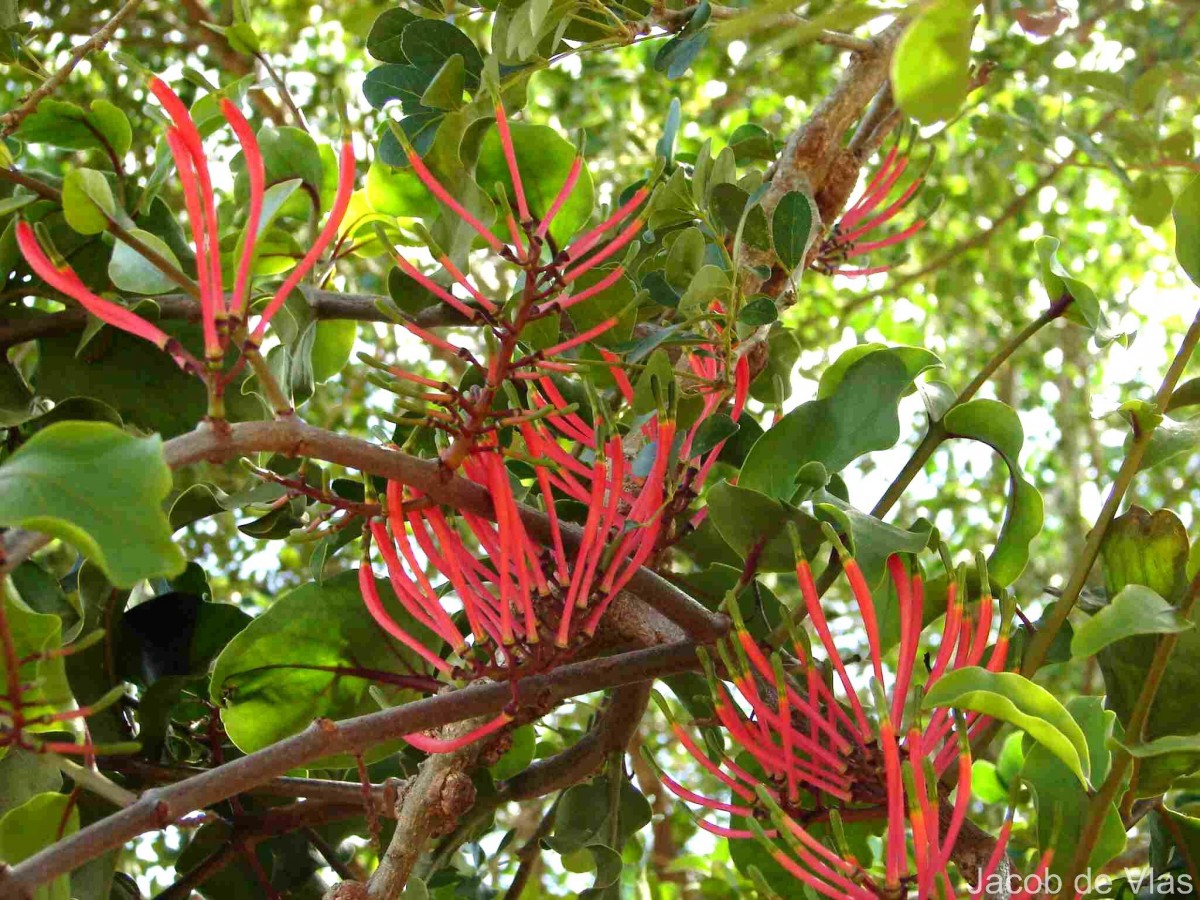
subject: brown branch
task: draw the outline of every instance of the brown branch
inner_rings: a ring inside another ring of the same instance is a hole
[[[610,753],[624,750],[635,732],[649,701],[651,685],[647,682],[628,686],[615,690],[608,707],[594,728],[569,748],[551,757],[533,762],[528,768],[497,786],[497,803],[535,799],[578,782],[596,770]]]
[[[225,462],[253,452],[268,451],[292,457],[310,457],[407,483],[442,504],[490,518],[494,517],[490,495],[485,488],[467,479],[448,475],[436,460],[422,459],[308,425],[292,415],[273,421],[235,423],[225,432],[202,425],[190,433],[172,439],[164,444],[164,457],[169,467],[176,468],[201,461]],[[716,637],[728,630],[728,618],[713,613],[650,569],[641,568],[628,584],[628,591],[686,630],[690,636],[701,641]],[[536,540],[549,544],[553,532],[545,514],[526,506],[518,507],[522,523]],[[574,551],[582,540],[582,529],[560,522],[564,545]]]
[[[429,839],[450,832],[475,804],[476,793],[468,771],[474,766],[487,742],[478,741],[454,751],[427,757],[396,809],[397,824],[391,840],[366,886],[367,900],[394,900],[399,897]],[[444,739],[460,738],[488,721],[484,716],[447,725],[438,736]]]
[[[302,285],[298,288],[306,298],[313,316],[318,320],[335,319],[380,322],[392,322],[391,318],[380,310],[377,304],[387,299],[378,295],[329,291]],[[88,322],[88,315],[83,309],[73,308],[64,311],[8,320],[0,318],[0,350],[27,341],[82,331]],[[179,320],[195,322],[200,320],[199,302],[186,294],[167,294],[151,298],[158,307],[158,320]],[[470,326],[469,322],[443,303],[426,308],[413,318],[421,327]]]
[[[613,687],[641,682],[698,668],[695,643],[680,643],[567,665],[549,674],[529,677],[514,684],[479,684],[339,723],[320,719],[298,735],[167,787],[146,791],[135,804],[89,826],[0,873],[0,900],[31,900],[34,889],[149,830],[159,829],[192,811],[204,808],[320,758],[339,753],[358,753],[406,734],[438,727],[454,722],[498,713],[516,697],[518,707],[548,707],[571,697]]]
[[[22,121],[34,112],[42,100],[54,93],[66,80],[82,60],[90,53],[103,49],[111,39],[119,26],[135,13],[142,0],[127,0],[96,33],[74,49],[65,64],[25,98],[17,108],[0,116],[0,137],[6,137],[18,128]]]

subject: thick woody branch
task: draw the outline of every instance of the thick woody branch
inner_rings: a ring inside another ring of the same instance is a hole
[[[391,841],[366,887],[367,900],[394,900],[399,897],[429,839],[449,832],[474,805],[476,794],[469,772],[476,762],[482,749],[482,742],[475,742],[452,752],[430,756],[420,765],[420,770],[396,808],[397,825]],[[487,722],[483,717],[452,724],[443,729],[438,737],[455,740]]]
[[[80,332],[86,326],[89,318],[85,310],[73,308],[64,311],[8,320],[0,318],[0,349],[36,339]],[[313,317],[319,320],[330,319],[387,322],[393,321],[379,309],[378,303],[386,298],[370,294],[344,293],[301,286],[301,290],[308,302]],[[169,294],[154,298],[160,321],[177,320],[196,322],[200,321],[200,304],[187,294]],[[467,326],[471,324],[443,303],[426,308],[413,318],[421,327]]]
[[[624,750],[635,732],[649,701],[651,686],[649,682],[622,687],[615,691],[607,708],[594,728],[569,748],[551,757],[536,761],[519,774],[497,786],[497,802],[530,800],[577,783],[595,771],[611,753]]]
[[[145,792],[135,804],[87,827],[6,870],[0,870],[0,900],[30,900],[36,888],[147,831],[161,828],[186,814],[212,805],[331,754],[358,753],[406,734],[499,712],[516,697],[518,707],[545,708],[573,696],[697,669],[696,644],[681,643],[567,665],[550,674],[533,676],[511,685],[504,683],[475,685],[380,712],[339,722],[320,720],[296,736],[173,785]]]
[[[407,483],[440,503],[492,519],[494,515],[489,493],[479,484],[447,473],[436,460],[427,460],[308,425],[293,415],[270,421],[237,423],[219,431],[205,424],[164,444],[164,459],[172,469],[203,461],[222,463],[256,452],[276,453],[291,457],[317,459]],[[715,638],[728,631],[729,619],[714,613],[652,570],[642,567],[628,584],[626,590],[679,626],[693,639],[704,641]],[[6,559],[0,559],[0,575],[5,573],[21,560],[49,541],[47,537],[20,532],[5,538]],[[548,544],[551,539],[550,522],[543,513],[525,505],[518,508],[523,524],[535,539]],[[564,545],[574,551],[582,540],[582,529],[560,522]]]

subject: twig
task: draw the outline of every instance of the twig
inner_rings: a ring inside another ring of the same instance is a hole
[[[541,841],[548,836],[555,823],[558,809],[557,798],[544,815],[534,832],[518,852],[519,866],[504,896],[504,900],[518,900],[532,875],[540,858]]]
[[[104,48],[120,25],[134,13],[141,4],[141,0],[126,0],[125,4],[91,37],[75,48],[65,64],[25,98],[19,107],[0,116],[0,136],[6,137],[19,127],[22,121],[36,110],[41,101],[56,91],[66,80],[82,60],[90,53]]]
[[[119,807],[127,807],[137,801],[137,795],[113,782],[98,771],[85,767],[57,754],[51,754],[50,757],[55,765],[78,785],[108,800]]]
[[[518,706],[548,707],[569,697],[697,669],[696,645],[685,642],[567,665],[549,674],[529,677],[513,685],[501,683],[476,685],[338,723],[320,719],[302,733],[168,787],[147,791],[135,804],[89,826],[0,873],[0,900],[31,900],[34,889],[149,830],[158,829],[188,813],[209,806],[331,753],[356,753],[407,734],[501,711],[516,696]],[[361,806],[346,807],[359,815]]]

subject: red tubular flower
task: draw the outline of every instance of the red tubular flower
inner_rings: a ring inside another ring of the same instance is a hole
[[[282,306],[290,294],[321,256],[335,237],[348,208],[354,185],[356,162],[352,143],[348,135],[343,140],[339,156],[338,182],[334,203],[324,225],[309,250],[288,276],[264,309],[250,340],[253,345],[260,344],[270,321]]]
[[[242,252],[238,267],[230,313],[237,319],[242,318],[248,305],[255,247],[261,222],[265,185],[265,171],[263,157],[256,137],[249,123],[239,109],[226,98],[222,98],[220,104],[223,115],[234,131],[241,147],[250,188],[250,205]]]
[[[694,808],[704,830],[732,837],[753,836],[765,841],[776,861],[816,893],[830,897],[932,897],[940,874],[945,896],[956,896],[945,873],[967,820],[971,780],[970,729],[987,721],[938,710],[924,723],[913,700],[915,661],[921,656],[924,598],[923,581],[897,556],[886,562],[897,600],[900,636],[894,671],[888,673],[869,586],[858,564],[842,550],[845,575],[869,636],[874,718],[869,717],[829,630],[807,562],[799,560],[796,572],[812,625],[836,675],[844,698],[836,698],[798,636],[793,635],[792,673],[787,672],[782,654],[766,652],[746,629],[736,601],[725,604],[734,620],[733,635],[717,645],[718,660],[701,655],[713,696],[715,718],[736,749],[715,761],[661,701],[673,734],[697,763],[731,792],[730,801],[710,797],[673,779],[662,780],[667,789]],[[951,578],[942,644],[922,690],[954,668],[981,663],[995,617],[995,605],[985,589],[976,620],[964,615],[959,576]],[[841,810],[847,815],[885,820],[884,851],[877,868],[865,869],[834,844],[826,845],[805,828],[815,808]],[[1012,605],[1002,606],[1000,633],[987,665],[995,672],[1004,667]],[[935,789],[943,762],[958,764],[958,782],[952,806]],[[736,751],[747,754],[763,772],[756,775],[732,760]],[[747,820],[726,825],[707,820],[716,812]],[[1011,829],[1011,822],[1000,834],[999,855]],[[981,874],[973,871],[960,873],[969,883]],[[989,863],[989,874],[998,864],[998,855]]]
[[[166,139],[178,172],[196,252],[197,276],[199,284],[202,328],[203,328],[206,357],[212,361],[221,356],[220,341],[216,325],[217,309],[215,305],[205,232],[205,217],[193,160],[185,145],[183,137],[177,128],[172,128],[167,131]]]
[[[148,341],[171,355],[183,370],[199,374],[201,365],[180,346],[176,340],[151,323],[120,305],[102,298],[90,291],[68,265],[59,266],[53,263],[41,246],[32,226],[23,219],[16,223],[15,233],[19,249],[35,274],[52,287],[75,300],[89,313],[107,324]]]
[[[889,265],[853,268],[844,267],[844,262],[904,242],[921,230],[927,223],[926,218],[919,218],[900,231],[875,240],[863,241],[865,237],[891,221],[911,203],[923,183],[924,175],[919,175],[902,190],[897,198],[880,211],[875,212],[887,199],[909,166],[910,160],[906,153],[901,154],[898,142],[889,151],[880,167],[857,200],[849,206],[820,247],[815,267],[829,274],[863,276],[888,271]]]
[[[220,261],[219,236],[219,224],[215,209],[215,197],[202,138],[187,108],[173,90],[157,77],[151,77],[149,84],[151,91],[159,101],[179,132],[183,146],[190,157],[198,181],[202,208],[201,229],[205,235],[205,255],[208,266],[209,303],[217,320],[225,316],[225,304]],[[198,268],[201,264],[200,243],[196,243]]]

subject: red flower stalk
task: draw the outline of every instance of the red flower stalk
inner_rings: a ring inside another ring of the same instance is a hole
[[[842,264],[850,260],[906,241],[926,225],[926,218],[920,217],[899,232],[869,241],[861,240],[894,219],[912,202],[923,183],[924,175],[917,176],[900,192],[898,197],[881,210],[876,212],[889,197],[911,162],[907,153],[900,153],[898,141],[889,151],[880,167],[857,200],[852,204],[833,227],[819,250],[815,267],[829,274],[856,276],[875,274],[889,270],[889,265],[845,269]]]
[[[975,612],[967,612],[961,599],[961,573],[951,581],[940,648],[921,689],[914,687],[915,664],[920,655],[924,597],[923,580],[894,555],[887,564],[897,598],[900,638],[895,668],[888,674],[872,596],[861,569],[830,534],[843,557],[844,570],[869,640],[874,717],[869,716],[830,631],[807,560],[797,562],[797,576],[809,617],[845,698],[839,702],[796,633],[791,641],[794,658],[764,651],[747,631],[735,601],[726,604],[735,622],[732,636],[717,646],[718,660],[701,655],[712,689],[716,722],[763,774],[751,773],[728,753],[715,761],[698,744],[663,702],[673,733],[698,764],[731,791],[732,802],[706,797],[668,777],[663,783],[682,800],[700,808],[699,826],[715,834],[763,839],[778,862],[817,893],[830,897],[929,896],[949,863],[967,817],[972,763],[968,732],[985,721],[938,709],[925,723],[918,717],[920,695],[948,671],[982,662],[996,610],[986,588]],[[817,809],[836,819],[841,815],[884,819],[887,831],[879,870],[864,868],[846,853],[822,843],[806,828]],[[1005,666],[1012,609],[1006,601],[987,667],[996,672]],[[942,771],[954,761],[959,767],[954,805],[947,808],[935,789]],[[723,812],[747,820],[724,825],[707,821],[711,812]],[[947,896],[955,896],[943,874]]]

